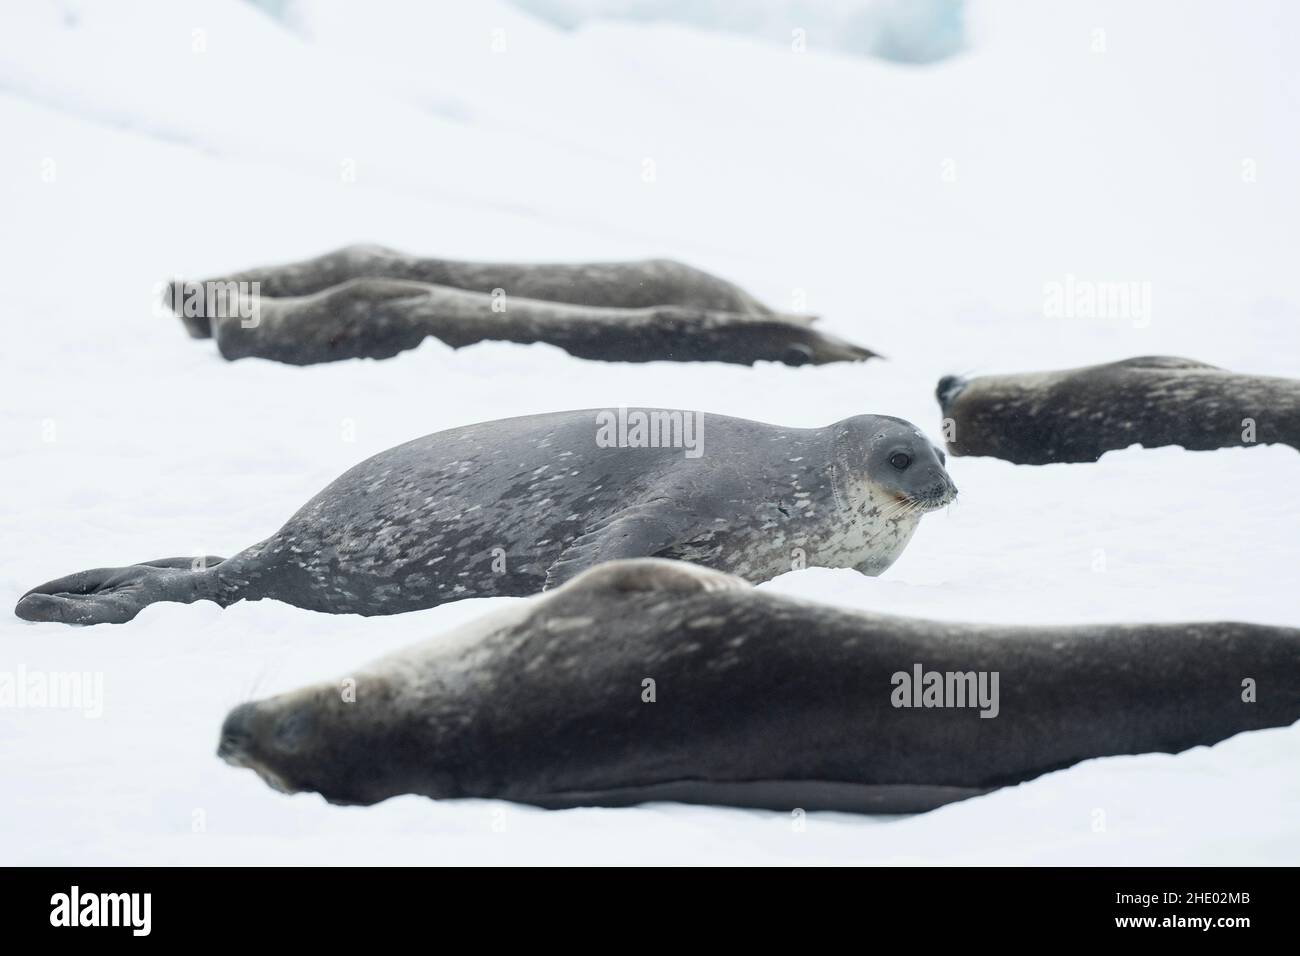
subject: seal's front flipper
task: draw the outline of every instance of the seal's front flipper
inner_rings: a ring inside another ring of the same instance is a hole
[[[681,539],[685,523],[665,506],[668,501],[662,500],[650,506],[644,506],[618,513],[600,526],[578,537],[566,547],[554,564],[547,571],[544,590],[554,589],[600,563],[619,559],[657,556]]]
[[[742,578],[709,568],[680,561],[658,558],[638,558],[609,561],[576,576],[562,588],[565,593],[590,589],[628,593],[658,591],[682,594],[736,590],[749,590],[752,586]]]
[[[18,618],[30,621],[52,621],[70,624],[124,623],[134,618],[145,606],[160,601],[192,602],[209,596],[202,568],[194,567],[201,561],[207,562],[205,568],[222,561],[217,557],[160,559],[153,562],[120,568],[106,568],[84,571],[48,582],[26,593],[14,608]]]
[[[749,591],[752,586],[742,578],[696,564],[660,558],[637,558],[606,561],[573,577],[561,586],[552,588],[536,602],[531,617],[548,630],[562,629],[575,620],[591,620],[594,612],[615,616],[626,613],[629,601],[648,594],[660,594],[666,599],[686,599],[706,592]],[[593,609],[605,607],[604,613]]]

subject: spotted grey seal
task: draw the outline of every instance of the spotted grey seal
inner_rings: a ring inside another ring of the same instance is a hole
[[[344,683],[332,681],[236,708],[225,718],[217,754],[232,764],[252,768],[277,790],[318,792],[333,803],[368,804],[408,792],[438,798],[497,798],[548,807],[613,806],[660,800],[777,809],[916,812],[1015,783],[1094,757],[1151,752],[1174,753],[1251,730],[1300,720],[1300,630],[1238,623],[1136,624],[1036,627],[926,621],[823,606],[752,588],[738,578],[679,562],[641,559],[605,563],[554,592],[514,605],[363,667]]]
[[[614,361],[717,361],[746,364],[767,360],[796,365],[865,360],[877,354],[812,328],[813,317],[775,313],[732,283],[670,260],[571,264],[480,263],[418,258],[376,246],[354,246],[304,262],[196,282],[172,282],[167,288],[165,300],[195,338],[214,337],[224,358],[260,357],[298,365],[361,357],[386,358],[415,347],[431,336],[455,348],[489,340],[550,343],[578,357]]]
[[[1137,444],[1147,447],[1178,445],[1193,451],[1254,444],[1281,443],[1300,448],[1300,380],[1239,374],[1185,358],[1148,356],[1077,369],[964,379],[950,375],[940,380],[936,393],[944,418],[948,449],[955,455],[991,456],[1022,464],[1096,461],[1103,453]]]
[[[760,582],[804,563],[880,574],[899,557],[924,513],[947,504],[957,494],[938,450],[910,423],[885,416],[859,415],[822,428],[788,428],[722,416],[677,410],[605,409],[552,413],[474,424],[425,436],[376,455],[348,471],[308,502],[274,535],[226,560],[174,558],[121,568],[86,571],[46,583],[24,595],[15,611],[22,619],[83,624],[128,621],[150,602],[212,600],[224,606],[243,599],[272,598],[313,610],[373,615],[409,611],[469,597],[530,594],[560,583],[599,561],[622,557],[659,556],[691,560]]]

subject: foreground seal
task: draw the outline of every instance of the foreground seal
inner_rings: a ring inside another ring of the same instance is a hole
[[[1016,783],[1093,757],[1151,752],[1174,753],[1252,729],[1285,725],[1300,718],[1300,630],[1232,623],[1017,627],[936,622],[849,611],[752,589],[740,579],[682,563],[641,559],[603,564],[561,588],[370,664],[341,682],[325,683],[233,709],[223,723],[218,754],[233,765],[252,768],[279,791],[316,791],[334,803],[368,804],[407,792],[438,798],[499,798],[547,807],[613,806],[660,800],[779,809],[915,812]]]
[[[604,409],[553,413],[481,423],[432,434],[381,453],[352,468],[302,507],[277,533],[227,560],[174,558],[121,568],[86,571],[46,583],[23,596],[15,611],[22,619],[83,624],[127,621],[152,602],[211,600],[225,606],[242,599],[272,598],[313,610],[374,615],[428,608],[454,599],[497,595],[529,595],[564,581],[603,559],[656,555],[691,560],[760,582],[806,563],[879,574],[898,558],[925,512],[947,505],[957,493],[937,449],[908,422],[884,416],[860,415],[819,429],[788,428],[721,416],[677,410]]]
[[[936,394],[944,415],[948,449],[955,455],[995,456],[1019,464],[1096,461],[1106,451],[1126,448],[1135,443],[1147,448],[1175,444],[1194,451],[1263,443],[1284,443],[1300,449],[1300,380],[1238,374],[1186,358],[1152,356],[1069,370],[963,379],[951,375],[940,380]]]
[[[811,328],[812,317],[776,313],[733,284],[683,264],[666,260],[578,264],[473,263],[411,257],[376,246],[355,246],[305,262],[197,282],[169,284],[165,300],[195,338],[213,337],[224,358],[260,357],[300,365],[361,357],[387,358],[433,337],[455,348],[489,340],[551,343],[579,357],[615,361],[720,361],[749,365],[765,359],[795,365],[864,360],[877,354]]]

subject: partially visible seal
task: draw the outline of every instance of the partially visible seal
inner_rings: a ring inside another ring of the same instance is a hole
[[[356,279],[397,279],[490,295],[499,288],[511,297],[595,307],[637,309],[660,305],[675,305],[755,316],[772,315],[772,311],[742,289],[725,280],[678,262],[663,259],[626,262],[566,263],[508,263],[474,262],[415,257],[375,244],[358,244],[297,263],[242,271],[205,282],[257,284],[263,297],[294,298],[311,295]],[[201,314],[186,326],[197,338],[209,334]]]
[[[670,260],[574,264],[477,263],[417,258],[375,246],[355,246],[305,262],[197,282],[175,282],[168,287],[166,300],[195,338],[214,337],[224,358],[262,357],[299,366],[358,357],[387,358],[433,337],[457,348],[487,340],[553,344],[579,357],[613,361],[717,361],[745,364],[766,360],[796,365],[865,360],[877,354],[812,328],[813,317],[775,313],[732,283]]]
[[[49,582],[25,594],[15,610],[22,619],[83,624],[126,621],[155,601],[231,603],[268,597],[318,611],[375,615],[420,609],[463,598],[497,595],[525,596],[561,583],[600,561],[640,555],[686,559],[760,581],[807,564],[881,573],[899,557],[924,513],[946,505],[957,493],[937,450],[914,426],[900,419],[864,414],[821,428],[792,428],[680,410],[606,409],[552,413],[488,422],[439,432],[385,451],[352,468],[307,503],[276,534],[226,560],[177,558],[120,568],[91,570]]]
[[[936,393],[944,418],[948,449],[955,455],[996,457],[1022,464],[1096,461],[1103,453],[1137,444],[1148,448],[1175,444],[1194,451],[1256,444],[1281,443],[1300,448],[1300,380],[1239,374],[1189,359],[1154,356],[1068,370],[963,379],[951,375],[940,380]]]
[[[1236,623],[1102,625],[1050,627],[959,624],[862,613],[794,600],[709,570],[674,562],[638,560],[602,564],[554,593],[515,605],[359,669],[348,684],[325,683],[233,709],[224,722],[217,754],[233,765],[251,768],[278,791],[315,791],[334,803],[371,804],[402,793],[444,798],[497,798],[550,808],[666,801],[779,809],[912,813],[1020,782],[1095,757],[1153,752],[1175,753],[1253,729],[1286,725],[1300,719],[1300,630]]]

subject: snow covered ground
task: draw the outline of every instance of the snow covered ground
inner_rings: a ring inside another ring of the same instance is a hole
[[[938,438],[934,384],[941,374],[1058,368],[1151,353],[1182,354],[1242,371],[1300,376],[1299,9],[1285,2],[969,3],[969,51],[925,68],[784,46],[682,26],[591,22],[564,32],[498,0],[435,4],[217,1],[106,3],[7,3],[0,15],[0,270],[4,348],[0,363],[0,605],[52,576],[173,554],[230,554],[263,537],[348,465],[418,435],[472,421],[572,407],[662,404],[808,426],[867,411],[904,416]],[[368,809],[330,807],[314,795],[283,796],[214,757],[219,722],[230,705],[325,677],[474,617],[505,598],[380,619],[315,614],[276,603],[153,605],[128,625],[76,629],[0,616],[0,669],[102,673],[102,713],[0,707],[0,863],[890,862],[1191,864],[1300,862],[1300,726],[1254,733],[1194,752],[1097,760],[1018,787],[907,819],[813,814],[801,830],[784,814],[670,806],[549,813],[505,804],[400,798]],[[982,458],[951,461],[960,502],[924,520],[908,552],[883,578],[811,568],[763,586],[837,604],[941,618],[1025,622],[1233,619],[1297,626],[1297,451],[1267,446],[1207,453],[1130,449],[1093,464],[1024,468]],[[672,256],[729,277],[775,306],[819,312],[827,328],[890,356],[861,366],[806,368],[580,362],[551,347],[485,344],[455,352],[434,341],[391,360],[295,368],[254,360],[229,364],[153,306],[158,281],[304,257],[358,240],[455,258],[563,260]],[[1150,283],[1152,313],[1138,320],[1045,318],[1044,286],[1067,279]]]

